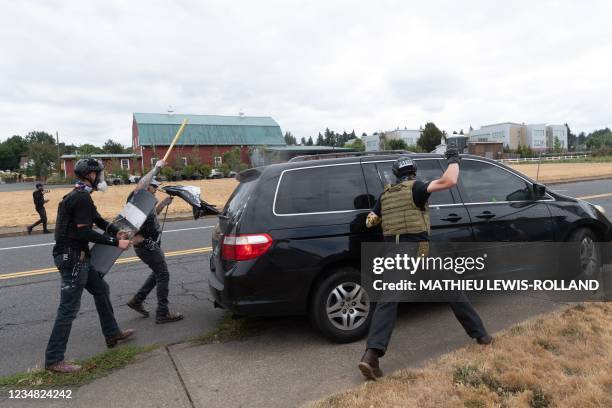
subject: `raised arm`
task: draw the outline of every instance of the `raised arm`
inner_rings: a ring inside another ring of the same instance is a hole
[[[135,188],[134,191],[145,189],[148,187],[151,181],[160,171],[166,164],[163,160],[158,160],[153,168],[144,176],[140,179]]]
[[[448,161],[448,166],[446,170],[440,178],[430,182],[427,188],[427,192],[431,193],[444,190],[449,189],[453,187],[457,184],[459,173],[459,166],[460,158],[458,152],[454,149],[448,149],[445,155]]]

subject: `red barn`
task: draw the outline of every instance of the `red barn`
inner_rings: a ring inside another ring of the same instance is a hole
[[[62,169],[66,178],[74,178],[74,166],[79,159],[83,157],[91,157],[103,161],[106,173],[111,173],[116,169],[126,170],[131,174],[140,173],[140,156],[135,154],[94,154],[85,156],[79,155],[63,155],[60,157]]]
[[[285,142],[279,125],[270,117],[199,115],[141,113],[134,113],[132,127],[132,145],[134,154],[140,158],[140,168],[136,171],[143,172],[150,168],[157,159],[163,158],[171,142],[184,119],[188,119],[188,123],[182,136],[174,148],[169,159],[169,164],[174,167],[178,163],[184,165],[190,164],[194,157],[198,157],[201,164],[207,164],[213,167],[221,166],[223,154],[237,147],[241,149],[243,162],[250,164],[249,148],[259,146],[285,146]]]

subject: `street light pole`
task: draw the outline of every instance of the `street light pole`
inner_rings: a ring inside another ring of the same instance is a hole
[[[56,135],[57,153],[57,168],[58,176],[61,172],[60,155],[60,153],[59,136],[58,131],[56,131]]]

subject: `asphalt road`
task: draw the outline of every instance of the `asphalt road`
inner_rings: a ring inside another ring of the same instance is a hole
[[[201,220],[166,223],[162,248],[167,252],[171,277],[170,296],[171,310],[184,313],[186,317],[182,322],[156,326],[152,318],[142,318],[124,305],[142,283],[149,272],[146,266],[139,261],[130,259],[135,256],[132,250],[126,252],[120,261],[106,278],[111,288],[111,295],[118,322],[122,328],[134,328],[138,331],[134,341],[139,344],[170,343],[213,329],[222,315],[222,311],[214,308],[208,298],[208,287],[205,277],[208,270],[208,249],[211,245],[210,232],[216,221],[213,217]],[[0,366],[0,377],[42,365],[44,351],[54,319],[59,299],[59,281],[51,260],[52,237],[48,235],[34,235],[0,239],[0,344],[3,351]],[[106,350],[92,298],[89,294],[84,293],[80,313],[74,323],[66,357],[72,359],[84,358]],[[563,194],[576,197],[600,196],[586,199],[605,208],[609,216],[612,212],[612,179],[557,185],[552,188]],[[155,296],[153,292],[147,306],[153,312],[155,305]],[[299,324],[300,330],[309,331],[308,324]],[[10,275],[17,272],[25,272],[26,276]],[[522,319],[530,305],[524,305]],[[447,328],[439,327],[442,337]],[[534,313],[542,308],[536,307],[534,302]]]
[[[35,188],[36,182],[22,182],[20,183],[8,183],[0,184],[0,192],[9,192],[13,191],[34,190]],[[71,184],[66,185],[45,185],[45,189],[65,188],[71,186]]]

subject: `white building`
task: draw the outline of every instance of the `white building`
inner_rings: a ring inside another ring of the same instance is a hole
[[[521,132],[522,124],[511,122],[503,122],[505,123],[492,124],[483,126],[479,129],[470,131],[470,142],[502,142],[504,146],[508,146],[511,148],[516,149],[520,143]]]
[[[387,140],[391,140],[395,139],[403,140],[407,146],[416,146],[417,142],[421,135],[421,130],[417,129],[416,130],[412,129],[398,129],[391,131],[385,132],[385,136]]]
[[[511,122],[505,122],[496,124],[482,126],[481,128],[470,132],[470,142],[474,143],[481,142],[502,142],[504,147],[508,147],[512,149],[517,149],[519,145],[523,146],[527,146],[535,150],[542,150],[554,148],[554,140],[557,138],[562,149],[567,149],[568,145],[567,138],[567,128],[563,125],[527,124],[528,125]]]
[[[375,135],[362,136],[363,144],[364,142],[365,150],[366,152],[375,151],[379,151],[380,149],[380,135],[378,134],[373,134]]]
[[[548,125],[546,129],[546,133],[547,145],[548,148],[555,148],[555,140],[559,140],[559,144],[561,149],[568,149],[568,138],[567,127],[564,125]]]

